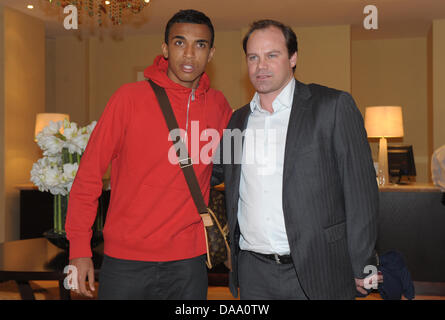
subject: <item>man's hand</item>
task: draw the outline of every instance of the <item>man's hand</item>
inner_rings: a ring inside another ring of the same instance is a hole
[[[77,282],[77,286],[73,286],[76,288],[73,292],[92,298],[93,296],[91,290],[92,291],[95,291],[94,282],[95,284],[94,275],[94,266],[91,258],[84,257],[78,258],[70,260],[70,265],[77,267],[77,272],[78,278],[72,280]],[[89,287],[91,291],[90,292],[86,287],[86,279],[88,276]]]
[[[356,290],[361,293],[365,295],[369,294],[365,288],[365,280],[369,287],[373,284],[373,276],[369,276],[364,279],[359,279],[355,278]],[[379,272],[376,277],[377,277],[377,281],[378,283],[382,283],[383,281],[383,275]]]

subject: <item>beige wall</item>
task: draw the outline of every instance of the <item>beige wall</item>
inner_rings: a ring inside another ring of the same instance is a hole
[[[10,9],[4,8],[3,24],[1,28],[4,33],[4,53],[3,57],[4,69],[4,116],[3,120],[4,132],[4,165],[5,213],[3,219],[0,223],[1,228],[0,235],[0,241],[17,239],[19,234],[19,191],[14,187],[18,184],[29,183],[31,166],[40,156],[40,150],[33,140],[35,119],[35,114],[45,110],[45,39],[44,22]]]
[[[45,79],[46,83],[45,88],[45,110],[48,112],[52,112],[57,113],[56,100],[56,63],[56,40],[53,38],[45,38]]]
[[[433,107],[433,46],[432,25],[427,35],[427,127],[428,149],[428,163],[432,163],[431,162],[432,155],[434,151],[434,130],[433,126],[434,122]],[[432,182],[432,178],[431,174],[428,174],[428,178],[429,182]]]
[[[239,58],[240,68],[241,71],[240,76],[241,104],[234,109],[241,107],[250,102],[255,92],[255,90],[251,84],[249,79],[246,61],[246,57],[244,51],[242,47],[242,41],[244,37],[248,31],[248,27],[246,27],[241,30],[240,39],[240,44],[241,54]]]
[[[89,99],[90,107],[90,111],[89,115],[90,121],[94,120],[98,120],[112,94],[123,84],[136,81],[136,72],[142,70],[147,66],[152,64],[154,58],[161,53],[161,45],[163,40],[163,36],[159,35],[153,36],[134,36],[128,37],[122,40],[114,40],[108,37],[102,39],[96,38],[90,39],[89,44],[90,74],[89,72],[90,90],[90,95]]]
[[[241,76],[240,57],[242,57],[243,53],[241,41],[241,31],[230,31],[226,32],[216,32],[215,37],[215,45],[216,51],[213,59],[206,69],[211,80],[211,86],[223,92],[232,108],[235,109],[239,108],[244,102],[241,97],[244,85]]]
[[[4,11],[3,6],[0,5],[0,243],[5,240],[5,228],[4,228],[6,216],[6,201],[4,179],[4,172],[5,164],[4,149],[5,141],[4,143],[5,133],[5,86],[4,61],[5,48],[4,41]],[[1,263],[1,257],[0,260]]]
[[[433,72],[433,142],[434,150],[445,144],[445,65],[445,19],[433,21],[433,28],[432,32],[433,42],[432,46]]]
[[[76,37],[64,36],[53,39],[46,39],[46,61],[48,62],[46,66],[46,91],[47,95],[46,104],[46,112],[68,113],[71,120],[82,126],[88,124],[89,120],[89,83],[88,79],[89,71],[89,66],[88,41],[82,41]]]
[[[349,92],[351,91],[351,51],[350,26],[347,25],[343,26],[312,27],[298,28],[293,28],[298,38],[298,43],[299,47],[296,74],[297,79],[306,83],[315,83],[342,90]]]
[[[405,135],[403,140],[388,140],[389,145],[393,142],[413,145],[417,172],[417,182],[427,182],[429,177],[428,148],[427,105],[427,38],[412,38],[408,39],[399,39],[356,41],[352,41],[352,93],[363,115],[366,106],[381,105],[402,105]],[[371,142],[373,157],[377,162],[378,142]]]

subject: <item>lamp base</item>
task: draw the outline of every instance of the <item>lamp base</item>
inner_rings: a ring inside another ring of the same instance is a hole
[[[388,170],[388,163],[387,146],[387,142],[386,138],[382,137],[379,142],[379,159],[378,178],[378,182],[379,186],[382,186],[390,184]]]

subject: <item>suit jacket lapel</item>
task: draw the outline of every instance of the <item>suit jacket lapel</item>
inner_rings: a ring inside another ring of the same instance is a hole
[[[239,155],[239,159],[234,158],[233,177],[234,185],[232,189],[236,191],[233,194],[235,202],[233,203],[238,203],[239,191],[240,179],[241,167],[241,163],[243,151],[237,152],[233,149],[232,150],[232,155]],[[234,125],[234,129],[239,129],[242,133],[246,129],[250,112],[251,114],[250,103],[241,109],[239,117]],[[242,139],[242,149],[244,145],[244,133]],[[234,148],[233,142],[231,147]]]
[[[285,150],[283,172],[283,183],[288,175],[288,170],[291,168],[297,154],[298,150],[302,150],[309,141],[307,140],[308,136],[308,129],[310,129],[308,125],[310,122],[308,118],[310,115],[311,99],[310,101],[311,94],[308,86],[296,80],[296,86],[295,86],[293,102],[287,130]]]

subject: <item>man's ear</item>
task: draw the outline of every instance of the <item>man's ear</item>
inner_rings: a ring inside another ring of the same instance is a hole
[[[212,47],[210,50],[208,58],[208,64],[212,59],[215,51],[215,47]]]
[[[295,67],[297,62],[297,52],[296,52],[291,56],[290,60],[291,68]]]
[[[161,46],[161,47],[163,54],[164,58],[167,59],[168,59],[168,45],[164,42]]]

